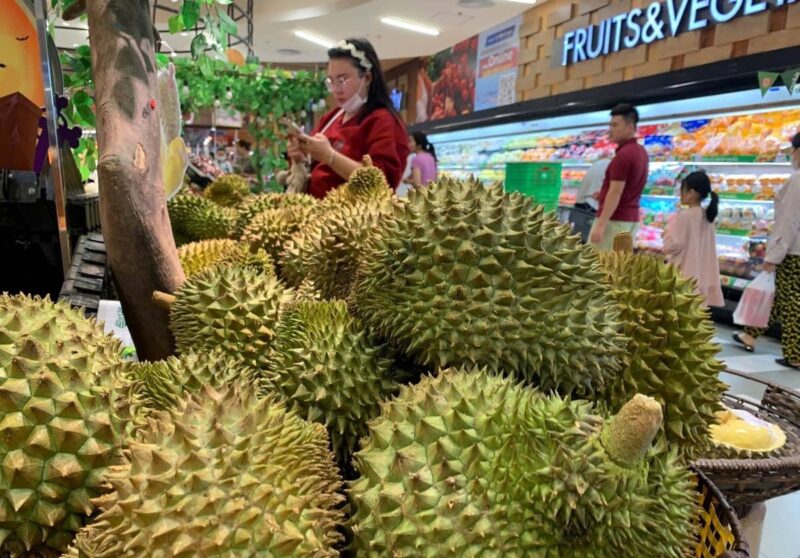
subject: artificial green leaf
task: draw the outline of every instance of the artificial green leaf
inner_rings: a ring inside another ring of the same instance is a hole
[[[196,59],[202,55],[208,46],[206,38],[204,34],[199,34],[194,37],[191,43],[191,51],[192,57]],[[202,72],[202,66],[201,69]]]
[[[188,29],[194,28],[200,18],[200,4],[195,0],[185,0],[181,8],[181,14],[185,27]]]
[[[80,45],[76,50],[76,54],[81,57],[88,58],[92,57],[91,56],[91,51],[89,46],[87,45]]]
[[[87,126],[94,128],[96,127],[96,118],[93,110],[90,105],[86,104],[76,105],[76,109]]]
[[[161,67],[166,67],[169,63],[169,58],[170,57],[165,54],[161,53],[157,53],[156,56],[156,61],[160,68]]]
[[[223,10],[219,10],[218,13],[220,21],[220,27],[223,32],[234,35],[238,33],[238,27],[235,21]]]
[[[213,65],[211,59],[207,56],[201,56],[198,61],[199,67],[201,72],[204,77],[209,78],[213,77],[214,73]]]
[[[80,90],[75,93],[71,98],[71,102],[75,107],[89,105],[93,101],[86,91]]]
[[[177,14],[172,16],[168,18],[168,25],[170,34],[175,34],[185,29],[185,24],[181,14]]]

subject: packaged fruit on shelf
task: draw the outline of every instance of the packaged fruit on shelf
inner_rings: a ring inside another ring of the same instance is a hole
[[[562,168],[562,187],[575,187],[579,188],[583,179],[585,178],[587,171],[583,169]]]
[[[717,222],[717,229],[719,233],[740,236],[753,236],[770,234],[774,221],[774,210],[755,205],[751,206],[746,205],[742,206],[732,205],[722,199],[720,212]]]
[[[564,206],[574,206],[577,202],[577,190],[573,189],[568,190],[562,190],[559,197],[559,205]]]
[[[648,176],[647,186],[644,193],[651,195],[660,195],[677,196],[678,192],[677,187],[685,171],[685,165],[678,163],[670,163],[672,164],[655,165],[651,166]]]

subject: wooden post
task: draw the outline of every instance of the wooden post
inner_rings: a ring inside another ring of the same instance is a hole
[[[87,5],[93,69],[95,81],[99,156],[98,172],[99,176],[101,219],[109,262],[138,355],[143,360],[159,360],[174,353],[174,341],[168,327],[168,313],[151,302],[153,291],[174,292],[185,279],[178,257],[167,210],[160,163],[160,132],[158,116],[155,55],[153,29],[148,0],[91,0]]]

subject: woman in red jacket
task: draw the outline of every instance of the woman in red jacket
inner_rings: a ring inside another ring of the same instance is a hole
[[[328,51],[329,58],[327,86],[338,106],[323,117],[312,135],[301,134],[289,139],[289,155],[294,162],[301,162],[309,157],[313,160],[307,192],[321,199],[331,190],[346,182],[352,172],[360,166],[364,155],[369,154],[374,164],[384,172],[391,187],[395,189],[401,180],[409,150],[405,127],[392,104],[377,55],[371,44],[366,39],[347,39]]]

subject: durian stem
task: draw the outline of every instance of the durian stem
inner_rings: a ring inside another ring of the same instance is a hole
[[[174,295],[169,294],[158,291],[154,291],[152,295],[152,300],[156,306],[160,308],[169,312],[173,303],[175,302],[176,298]]]
[[[633,252],[633,238],[631,234],[626,232],[623,232],[616,235],[613,241],[613,250],[617,252],[626,252],[630,253]]]
[[[628,468],[634,468],[646,454],[649,449],[663,422],[663,414],[661,406],[655,399],[643,395],[637,394],[621,408],[617,415],[611,418],[604,426],[600,436],[603,445],[612,460],[618,465]]]

